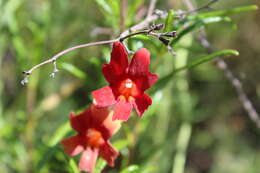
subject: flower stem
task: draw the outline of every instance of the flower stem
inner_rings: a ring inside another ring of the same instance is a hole
[[[186,153],[189,141],[190,141],[190,139],[192,131],[192,127],[191,123],[187,122],[183,122],[181,125],[178,136],[177,141],[177,147],[176,145],[177,150],[176,155],[173,162],[173,166],[172,173],[183,173],[184,171],[186,159]]]
[[[192,129],[192,119],[193,111],[192,100],[192,96],[190,93],[187,71],[185,72],[181,72],[177,74],[176,73],[176,78],[175,80],[177,92],[176,97],[178,100],[177,106],[179,110],[181,117],[182,120],[177,139],[176,146],[176,154],[173,163],[172,173],[184,173],[186,158],[188,145],[191,137]],[[181,48],[177,50],[177,54],[175,62],[175,68],[177,69],[183,66],[186,66],[188,62],[188,53],[190,53],[186,49]],[[192,36],[190,35],[186,35],[181,41],[180,39],[180,44],[184,46],[184,47],[188,47],[191,46],[192,42]]]

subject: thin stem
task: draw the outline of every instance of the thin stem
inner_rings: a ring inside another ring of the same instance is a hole
[[[43,62],[32,67],[30,70],[22,72],[26,75],[30,75],[33,71],[46,64],[53,63],[60,57],[65,54],[70,52],[76,49],[87,47],[95,46],[100,45],[113,43],[119,40],[119,37],[118,39],[103,41],[96,42],[92,43],[83,44],[68,48],[69,49],[66,49],[59,53],[55,55],[51,58],[45,61],[43,61]]]
[[[148,31],[142,31],[138,32],[132,33],[120,38],[119,41],[122,42],[126,39],[136,35],[143,34],[148,34]]]
[[[183,0],[188,8],[189,10],[189,11],[182,13],[185,14],[195,13],[197,12],[204,9],[209,9],[211,5],[219,1],[220,0],[212,0],[207,3],[204,5],[200,7],[195,9],[194,7],[193,9],[193,5],[191,1],[189,0]]]
[[[190,118],[193,113],[192,98],[191,94],[190,93],[188,81],[188,77],[186,72],[181,72],[183,73],[178,73],[176,76],[175,83],[176,91],[178,94],[176,96],[179,101],[176,105],[178,107],[180,115],[182,118],[182,120],[177,139],[176,148],[176,154],[174,158],[173,163],[172,173],[184,173],[186,159],[187,155],[186,153],[190,139],[191,136],[192,126]],[[188,59],[188,54],[189,52],[185,49],[180,49],[177,51],[177,55],[174,64],[175,62],[175,69],[177,69],[187,65]],[[182,45],[186,47],[191,46],[192,42],[192,40],[191,40],[184,43]],[[189,40],[189,37],[187,37],[187,40]]]
[[[147,17],[145,18],[149,18],[151,15],[152,17],[152,15],[154,11],[157,0],[150,0],[150,2],[148,10]]]
[[[201,7],[195,9],[191,11],[189,11],[189,13],[193,13],[199,11],[203,9],[210,9],[211,5],[217,2],[218,1],[220,0],[212,0],[208,2],[208,3]]]
[[[151,32],[154,30],[152,29],[144,31],[143,31],[132,33],[126,36],[119,39],[120,42],[122,42],[126,39],[132,37],[136,35],[140,35],[143,34],[153,36],[157,38],[160,36],[160,33]]]
[[[172,170],[172,173],[183,173],[184,171],[186,159],[186,155],[188,144],[189,143],[192,131],[192,127],[190,123],[188,122],[183,122],[181,125],[178,135],[177,140],[177,147],[176,145],[177,151],[176,156],[175,156],[173,164],[174,166]]]
[[[30,69],[28,71],[24,71],[23,74],[25,75],[25,79],[22,81],[22,85],[23,84],[28,82],[28,78],[27,77],[35,70],[46,64],[53,63],[56,68],[56,64],[55,64],[57,59],[65,54],[66,54],[74,50],[81,48],[89,47],[94,46],[100,45],[109,44],[119,41],[121,42],[128,38],[129,38],[136,35],[144,34],[153,36],[158,37],[158,33],[151,32],[157,28],[151,28],[151,29],[143,31],[135,32],[136,33],[131,33],[123,37],[120,37],[113,40],[102,41],[91,43],[83,44],[72,47],[71,47],[60,52],[49,59],[41,63],[34,66]],[[52,74],[54,74],[53,72]]]
[[[131,27],[127,30],[122,33],[121,36],[122,37],[123,37],[129,34],[130,33],[140,30],[141,30],[148,27],[150,23],[151,23],[159,19],[160,18],[166,18],[167,16],[167,12],[165,12],[161,14],[156,14],[151,16],[148,18],[147,18],[141,22]]]

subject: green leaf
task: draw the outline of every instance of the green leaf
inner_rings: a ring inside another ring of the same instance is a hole
[[[195,67],[199,65],[209,61],[215,58],[217,58],[223,56],[233,55],[238,56],[239,54],[239,52],[235,50],[227,49],[225,50],[223,50],[215,52],[209,55],[204,56],[197,58],[192,62],[191,63],[177,69],[175,69],[167,75],[163,77],[160,79],[159,80],[153,88],[152,92],[153,92],[162,88],[166,85],[175,74],[183,70],[190,69]]]
[[[225,22],[232,22],[230,18],[225,16],[229,16],[237,13],[251,11],[256,10],[259,8],[255,5],[249,5],[251,6],[247,6],[235,8],[227,10],[221,10],[210,12],[200,13],[197,15],[191,15],[187,17],[187,20],[191,22],[191,21],[195,21],[184,29],[179,32],[177,37],[171,41],[171,45],[175,44],[178,41],[186,34],[198,28],[207,24],[220,22],[224,21]]]
[[[95,167],[95,169],[94,173],[101,173],[103,169],[104,169],[106,165],[106,161],[101,158],[99,158]]]
[[[120,10],[119,1],[113,0],[96,0],[96,2],[99,6],[101,11],[104,16],[105,19],[104,20],[107,24],[108,25],[115,29],[114,30],[118,29],[119,20]]]
[[[77,164],[74,159],[71,158],[69,161],[69,165],[72,170],[73,173],[80,173],[79,169],[78,168]]]
[[[121,173],[140,173],[141,172],[139,166],[137,165],[132,165],[128,167],[121,171]]]
[[[49,140],[48,146],[52,147],[53,146],[54,146],[59,143],[61,139],[71,130],[70,124],[71,123],[67,122],[63,124],[54,132],[54,133],[53,137]]]
[[[192,17],[199,18],[204,18],[217,16],[221,17],[219,16],[228,16],[239,13],[244,12],[250,11],[254,11],[258,9],[258,6],[254,5],[250,5],[248,6],[240,7],[227,10],[221,10],[210,12],[201,13],[196,16],[190,16],[190,18],[194,18]]]
[[[134,17],[135,16],[138,9],[143,2],[143,0],[132,0],[127,3],[129,3],[128,6],[129,6],[128,8],[127,21],[128,19],[127,23],[131,23]]]
[[[96,0],[96,3],[106,12],[110,14],[112,13],[112,11],[109,4],[108,4],[106,0]]]
[[[182,31],[178,32],[177,37],[172,40],[171,45],[175,44],[178,41],[185,35],[190,32],[198,28],[207,24],[220,22],[224,21],[227,22],[231,22],[231,19],[228,17],[207,17],[209,18],[204,18],[197,21],[191,24],[184,29]]]
[[[85,73],[73,65],[68,63],[61,63],[61,67],[76,77],[80,79],[85,80],[86,78],[86,73]]]
[[[174,17],[174,10],[169,10],[168,15],[165,21],[164,32],[168,32],[171,31],[172,25],[173,25]]]
[[[206,56],[204,56],[200,58],[195,59],[193,62],[187,65],[174,70],[172,73],[173,74],[174,74],[185,69],[188,69],[193,68],[197,66],[214,58],[222,56],[234,55],[237,56],[239,55],[239,52],[235,50],[227,49],[225,50],[218,51]]]
[[[113,146],[118,150],[121,150],[129,145],[130,141],[129,143],[129,140],[123,139],[122,140],[118,140],[115,142],[113,142]]]
[[[42,159],[40,160],[38,166],[37,164],[37,168],[38,172],[40,172],[42,168],[43,168],[45,164],[51,157],[54,154],[58,147],[58,144],[65,135],[71,130],[70,124],[71,123],[67,122],[63,124],[55,131],[53,136],[49,141],[47,145],[49,146],[48,150],[44,152]]]

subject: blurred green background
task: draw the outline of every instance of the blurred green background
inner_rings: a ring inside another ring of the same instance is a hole
[[[149,5],[149,1],[141,0],[41,0],[0,0],[0,62],[1,68],[0,93],[1,97],[0,112],[0,173],[27,173],[38,172],[49,173],[77,172],[77,163],[78,157],[71,159],[64,152],[58,141],[73,133],[68,124],[69,111],[79,112],[92,102],[91,91],[107,85],[101,72],[101,65],[110,59],[110,45],[79,49],[65,55],[56,62],[59,70],[54,79],[49,76],[53,69],[53,65],[49,64],[34,72],[29,78],[29,82],[25,87],[19,83],[23,78],[21,72],[46,59],[66,48],[79,44],[117,38],[121,32],[144,19]],[[100,172],[105,166],[103,172],[142,173],[156,172],[165,173],[170,172],[175,173],[259,173],[260,167],[260,131],[250,119],[239,101],[234,89],[223,73],[211,62],[199,65],[195,68],[180,72],[170,77],[167,81],[149,92],[153,99],[153,104],[141,119],[133,112],[131,118],[112,139],[113,144],[120,150],[121,155],[116,161],[116,166],[112,168],[106,167],[103,160],[98,160],[96,172]],[[260,59],[260,11],[255,10],[232,15],[228,12],[221,16],[215,15],[201,19],[195,18],[174,19],[174,25],[168,23],[167,30],[177,30],[179,34],[186,27],[201,20],[205,21],[200,26],[205,27],[210,42],[216,50],[233,49],[240,51],[240,56],[232,56],[225,59],[236,76],[240,78],[246,93],[259,113],[260,111]],[[207,54],[206,50],[202,48],[197,40],[198,32],[198,27],[194,27],[173,44],[173,48],[177,52],[177,56],[172,56],[158,39],[145,36],[138,36],[127,40],[127,45],[134,52],[143,46],[151,51],[151,72],[158,73],[161,79],[174,69],[186,65]],[[236,0],[228,1],[220,0],[212,6],[212,10],[224,10],[251,5],[260,5],[258,0]],[[186,10],[184,3],[180,0],[163,0],[157,2],[156,8],[167,11],[171,9],[179,9]],[[198,7],[209,1],[203,0],[194,1]],[[160,19],[155,23],[165,23],[165,19]],[[209,11],[201,10],[199,14]]]

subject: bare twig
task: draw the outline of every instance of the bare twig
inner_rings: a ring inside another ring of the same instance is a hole
[[[153,15],[148,18],[147,18],[141,22],[133,26],[127,30],[122,33],[120,37],[123,37],[129,34],[130,33],[135,32],[139,30],[141,30],[148,27],[150,24],[151,23],[159,19],[160,18],[166,18],[167,16],[167,12],[165,12],[159,11],[162,13],[158,14],[158,13]]]
[[[149,18],[151,15],[152,17],[152,15],[154,11],[157,0],[150,0],[150,2],[148,10],[147,17],[145,18]]]
[[[211,0],[207,3],[204,5],[200,7],[195,9],[196,8],[192,8],[193,6],[192,2],[189,0],[183,0],[188,8],[189,10],[187,11],[179,10],[176,12],[176,16],[174,17],[179,18],[183,18],[187,15],[189,14],[196,13],[199,11],[206,9],[211,9],[211,6],[215,3],[219,1],[220,0]]]
[[[212,0],[210,1],[206,4],[200,7],[195,9],[193,7],[193,10],[190,10],[189,13],[193,13],[199,11],[203,9],[211,9],[211,5],[217,2],[218,1],[220,0]],[[188,1],[190,0],[185,0]]]
[[[51,58],[45,61],[43,61],[43,62],[32,67],[30,70],[26,71],[23,72],[24,75],[29,76],[33,71],[46,64],[53,63],[55,63],[56,60],[63,55],[76,49],[82,48],[85,47],[95,46],[100,45],[113,43],[119,40],[119,38],[117,39],[105,41],[101,41],[92,43],[83,44],[79,45],[66,49],[59,53],[55,55]]]
[[[216,64],[219,69],[223,71],[226,77],[231,83],[232,85],[235,89],[237,93],[239,99],[244,108],[248,114],[250,119],[256,124],[259,129],[260,127],[260,120],[259,115],[243,89],[241,81],[237,78],[229,68],[226,62],[220,57],[216,59]],[[213,51],[213,49],[207,38],[205,33],[206,33],[204,28],[201,28],[199,36],[199,39],[201,46],[207,49],[208,53],[212,53]],[[184,0],[184,2],[190,11],[196,11],[191,1],[189,0]],[[210,5],[214,2],[216,2],[216,0],[212,0],[211,3],[207,3]]]
[[[82,48],[94,46],[100,45],[109,44],[119,41],[123,42],[126,39],[133,36],[140,34],[144,34],[152,36],[159,37],[158,34],[160,33],[155,33],[151,31],[159,30],[158,27],[153,27],[155,28],[146,29],[146,30],[133,33],[128,33],[130,32],[126,31],[127,35],[118,37],[118,38],[112,40],[102,41],[90,43],[78,45],[64,50],[55,55],[49,59],[42,62],[41,63],[34,66],[30,69],[28,71],[24,71],[23,73],[25,76],[25,77],[21,82],[23,85],[28,82],[28,76],[35,70],[46,64],[53,63],[54,67],[54,69],[50,76],[53,78],[58,71],[58,70],[56,66],[56,61],[57,59],[65,54],[77,49]]]

